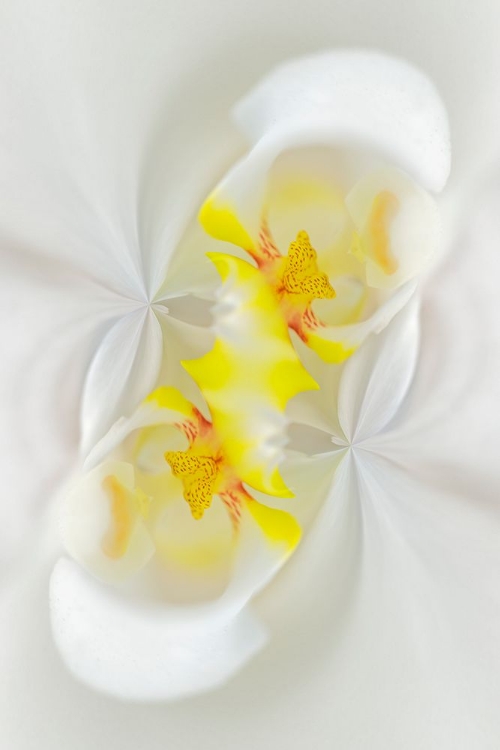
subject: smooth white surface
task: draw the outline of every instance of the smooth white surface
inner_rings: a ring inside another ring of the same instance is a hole
[[[419,306],[415,296],[381,333],[370,337],[365,343],[347,362],[341,376],[337,407],[330,403],[330,408],[337,409],[339,421],[348,443],[360,443],[381,430],[393,419],[402,403],[410,385],[417,361],[419,336],[418,316]]]
[[[270,74],[235,107],[234,116],[239,127],[255,143],[262,139],[276,140],[280,131],[285,136],[294,132],[299,140],[301,130],[307,134],[302,142],[323,141],[330,144],[353,145],[379,150],[389,161],[406,170],[425,188],[438,192],[445,186],[450,170],[450,146],[448,121],[446,111],[432,82],[406,62],[371,51],[346,50],[321,53],[284,64]]]
[[[82,452],[85,456],[113,422],[117,414],[129,414],[131,410],[146,395],[154,389],[161,366],[163,351],[163,341],[161,328],[153,310],[143,307],[118,320],[103,339],[88,370],[82,396],[81,412]]]
[[[179,699],[194,692],[201,693],[225,682],[231,674],[261,649],[267,639],[265,629],[246,608],[230,617],[224,611],[207,609],[204,613],[179,609],[173,613],[162,606],[135,602],[131,604],[97,582],[71,560],[61,559],[57,564],[51,579],[51,613],[55,641],[67,666],[76,677],[93,688],[122,698],[141,701]]]

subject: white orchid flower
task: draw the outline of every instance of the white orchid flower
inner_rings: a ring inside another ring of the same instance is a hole
[[[236,646],[227,677],[265,641],[264,626],[272,635],[271,646],[219,691],[170,706],[124,705],[84,688],[62,665],[50,632],[47,605],[49,576],[60,553],[47,503],[76,458],[83,384],[98,343],[124,313],[153,322],[166,268],[173,295],[179,292],[169,259],[189,216],[238,154],[239,142],[225,122],[228,109],[259,77],[283,59],[354,40],[410,58],[434,76],[451,111],[455,147],[459,146],[454,186],[487,166],[498,149],[497,18],[491,3],[481,2],[475,7],[431,3],[374,5],[362,2],[336,7],[319,0],[299,6],[259,0],[241,9],[233,3],[87,3],[80,8],[55,0],[42,4],[7,1],[2,8],[2,155],[1,206],[6,358],[1,374],[4,397],[2,556],[11,562],[2,578],[0,744],[17,749],[105,747],[268,746],[406,749],[496,747],[500,734],[497,706],[497,477],[495,452],[499,429],[491,406],[498,400],[495,273],[498,191],[470,225],[471,201],[454,203],[471,227],[461,255],[434,274],[426,293],[417,376],[406,399],[413,349],[402,352],[396,398],[372,378],[367,399],[359,380],[358,401],[392,407],[393,425],[380,418],[372,435],[339,433],[337,399],[295,399],[290,413],[345,441],[334,456],[296,459],[281,469],[286,484],[297,490],[303,477],[329,500],[299,547],[274,583],[237,616],[239,634],[261,630],[262,642],[228,643],[220,612],[206,621],[214,668],[200,688],[209,687],[221,654]],[[72,619],[82,616],[72,652],[102,686],[132,635],[153,676],[160,656],[147,643],[158,643],[165,621],[152,601],[146,629],[143,615],[156,591],[138,586],[137,618],[125,600],[66,559],[58,563],[57,575],[73,583],[61,605]],[[158,379],[176,384],[201,409],[199,396],[176,360],[203,354],[192,327],[174,320],[176,303],[167,302],[169,316],[160,315],[173,355]],[[372,363],[385,362],[394,336],[413,320],[396,317],[387,332],[368,339],[346,365],[355,376],[366,346]],[[130,416],[147,387],[146,378],[130,400],[127,377],[115,412]],[[373,481],[369,496],[358,492],[354,465],[364,453],[372,456],[358,475]],[[211,263],[189,268],[190,290],[199,293]],[[93,412],[102,434],[115,416],[106,404]],[[123,266],[138,272],[133,290],[117,282]],[[194,644],[185,628],[178,638],[179,663]],[[316,375],[317,355],[298,344],[302,360]],[[115,366],[132,372],[133,341]],[[342,425],[359,427],[359,409],[343,411]],[[96,663],[86,646],[107,646],[105,662]],[[378,487],[387,476],[388,493],[409,498],[403,509]],[[147,500],[129,484],[132,508],[143,508]],[[334,395],[342,369],[332,365],[329,380]],[[106,689],[128,696],[118,669],[119,683]],[[159,695],[165,686],[152,681],[148,696]],[[345,480],[342,507],[331,504]],[[391,165],[412,172],[391,155]]]
[[[282,180],[285,199],[279,198],[282,234],[292,240],[287,257],[281,258],[273,241],[276,214],[256,217],[260,244],[252,245],[239,217],[250,206],[262,204],[262,187],[254,181],[242,190],[221,187],[201,210],[202,223],[221,239],[241,243],[252,255],[257,265],[227,254],[210,253],[225,283],[216,311],[214,348],[202,358],[184,365],[199,386],[211,413],[207,418],[175,388],[165,386],[153,392],[130,419],[118,422],[90,456],[91,472],[78,479],[65,504],[64,540],[68,553],[106,583],[121,583],[143,569],[146,581],[162,575],[172,591],[181,591],[186,583],[174,584],[179,546],[190,568],[197,559],[204,588],[213,588],[206,560],[209,548],[229,577],[226,591],[209,606],[204,603],[206,592],[181,609],[159,595],[157,610],[145,609],[142,622],[134,596],[116,603],[124,626],[119,643],[115,636],[116,613],[101,609],[106,590],[90,585],[66,561],[57,566],[51,585],[52,616],[56,641],[69,667],[86,683],[125,697],[158,699],[175,698],[218,685],[263,645],[263,628],[252,624],[245,606],[297,546],[301,528],[295,516],[254,500],[252,490],[284,498],[292,496],[277,470],[285,434],[284,409],[289,399],[316,384],[299,364],[287,331],[299,319],[298,333],[329,359],[330,344],[336,360],[345,358],[372,329],[380,330],[416,287],[410,279],[437,244],[437,211],[429,197],[402,172],[381,166],[360,177],[344,202],[316,177],[314,158],[307,181],[298,182],[295,172]],[[271,117],[270,134],[262,137],[265,159],[248,167],[261,181],[280,149],[315,136],[343,144],[349,132],[359,141],[355,123],[363,123],[362,147],[373,155],[360,157],[363,171],[390,142],[395,159],[405,152],[409,164],[433,187],[441,187],[449,168],[449,146],[446,117],[437,94],[426,79],[410,67],[380,55],[333,53],[293,64],[250,97],[249,113],[240,119],[252,122],[252,114],[275,107],[287,123],[287,132]],[[367,290],[390,289],[390,295],[367,319],[339,341],[340,324],[329,343],[317,323],[307,334],[302,324],[314,318],[310,300],[334,295],[330,281],[319,267],[306,230],[294,231],[295,221],[324,242],[322,260],[332,257],[330,278],[340,291],[335,315],[354,319],[378,303]],[[317,502],[315,483],[295,493],[307,516]],[[307,116],[294,121],[285,104],[303,99]],[[233,212],[229,196],[237,193],[240,207]],[[347,258],[355,236],[354,266]],[[184,445],[166,427],[180,430]],[[186,517],[192,533],[182,532]],[[82,627],[87,636],[82,650]],[[217,497],[219,514],[212,510]]]
[[[441,191],[451,169],[447,116],[437,93],[427,78],[408,65],[380,55],[356,52],[328,52],[284,65],[241,101],[233,111],[237,124],[253,143],[251,152],[232,168],[201,208],[200,221],[207,232],[215,238],[241,247],[251,256],[276,295],[288,326],[327,362],[341,362],[353,352],[371,331],[379,332],[410,297],[415,288],[415,279],[439,247],[440,235],[437,208],[426,190]]]
[[[215,346],[207,355],[183,364],[197,382],[210,410],[206,417],[174,387],[157,387],[129,419],[121,418],[88,456],[85,475],[78,479],[63,502],[63,534],[66,548],[76,561],[106,583],[122,584],[143,569],[143,579],[122,590],[120,597],[83,576],[77,566],[61,559],[51,581],[52,619],[56,641],[70,669],[87,684],[116,695],[143,700],[174,698],[215,687],[246,661],[265,642],[265,630],[245,607],[248,602],[270,579],[295,548],[301,536],[300,518],[310,513],[306,496],[298,499],[298,517],[268,501],[291,496],[278,471],[286,427],[283,412],[288,399],[305,389],[318,387],[298,360],[275,302],[261,274],[237,258],[220,254],[213,259],[226,283],[217,309]],[[256,500],[246,486],[269,495],[267,505]],[[144,591],[156,591],[156,603],[140,601]],[[116,637],[117,623],[122,636]]]

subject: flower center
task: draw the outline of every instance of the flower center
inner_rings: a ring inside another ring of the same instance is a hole
[[[326,273],[321,272],[317,260],[317,254],[310,241],[308,233],[304,230],[299,231],[295,240],[290,243],[287,255],[283,256],[274,243],[266,221],[264,219],[259,237],[260,252],[253,256],[277,299],[281,311],[288,326],[297,332],[301,338],[305,338],[304,326],[314,329],[320,325],[313,312],[311,305],[314,300],[336,298],[336,293]]]
[[[316,252],[311,245],[309,237],[306,231],[302,230],[297,235],[296,240],[291,243],[285,260],[282,281],[284,289],[290,295],[302,295],[309,303],[316,299],[333,299],[336,295],[335,291],[331,285],[327,275],[319,271]]]
[[[170,466],[173,474],[182,481],[184,488],[184,498],[188,502],[193,518],[197,520],[201,519],[205,511],[210,507],[218,478],[220,473],[220,469],[216,460],[210,456],[192,454],[192,448],[185,451],[167,451],[164,455],[167,462]]]

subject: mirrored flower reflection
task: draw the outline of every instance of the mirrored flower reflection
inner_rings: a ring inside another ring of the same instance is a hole
[[[287,325],[326,362],[340,362],[347,358],[371,332],[380,331],[412,295],[418,274],[426,267],[439,246],[440,228],[437,208],[427,189],[438,192],[446,181],[449,168],[448,124],[438,93],[423,75],[406,64],[374,53],[339,52],[320,55],[284,65],[262,82],[233,110],[238,126],[251,138],[252,150],[230,170],[203,205],[199,216],[202,226],[211,237],[240,247],[252,258],[275,295]]]
[[[189,514],[190,529],[201,528],[207,518],[214,518],[213,494],[220,494],[245,555],[230,555],[232,572],[215,603],[186,608],[166,607],[159,621],[128,612],[82,578],[75,567],[62,560],[53,574],[52,591],[54,632],[61,652],[75,675],[98,688],[132,697],[171,697],[202,690],[219,682],[247,660],[263,642],[262,630],[249,616],[244,605],[268,580],[294,545],[289,544],[285,555],[269,556],[269,550],[240,532],[238,513],[258,508],[242,494],[242,481],[261,492],[286,496],[286,488],[277,472],[284,421],[278,419],[289,397],[312,384],[303,371],[296,384],[297,361],[274,362],[275,351],[281,359],[280,342],[290,349],[287,327],[293,328],[309,345],[314,337],[305,336],[304,321],[316,326],[312,303],[335,304],[334,325],[353,336],[312,346],[327,359],[343,360],[370,331],[381,329],[411,295],[417,255],[405,254],[412,241],[429,249],[435,244],[435,209],[430,199],[405,172],[389,169],[379,155],[352,152],[333,186],[330,178],[321,181],[302,145],[330,143],[339,123],[316,118],[316,122],[291,118],[285,131],[275,127],[254,151],[253,173],[276,164],[277,198],[271,197],[263,212],[258,190],[249,189],[240,206],[257,206],[259,253],[251,251],[257,266],[235,257],[211,254],[221,273],[250,294],[239,304],[227,294],[220,302],[216,345],[202,363],[192,363],[186,367],[201,388],[211,413],[205,424],[188,404],[190,427],[176,416],[182,432],[192,435],[187,446],[176,447],[167,436],[145,437],[142,430],[158,426],[156,422],[135,424],[119,423],[98,446],[91,459],[103,452],[105,458],[88,478],[107,521],[95,511],[90,550],[84,559],[106,579],[104,568],[119,571],[121,567],[108,562],[124,561],[124,576],[146,565],[154,552],[164,551],[171,561],[171,546],[151,505],[161,508],[140,472],[146,468],[148,454],[160,451],[162,471],[182,487],[181,507]],[[421,171],[422,133],[414,133],[416,101],[405,107],[387,150],[381,145],[380,128],[367,139],[373,152],[389,150],[397,163],[432,188],[447,176],[446,121],[431,85],[411,68],[377,56],[358,55],[334,57],[326,65],[342,75],[353,66],[364,82],[369,68],[376,70],[373,91],[385,93],[385,116],[391,113],[404,77],[420,106],[424,95],[430,103],[431,131],[446,154]],[[208,200],[200,214],[204,226],[222,225],[222,238],[249,250],[249,233],[233,209]],[[335,257],[338,278],[325,273],[309,220],[300,221],[291,234],[289,221],[296,221],[305,204],[305,219],[320,212],[325,236],[338,242],[330,256]],[[298,539],[297,528],[287,515],[279,515],[278,528],[249,512],[254,524],[242,525],[282,544],[286,538]],[[153,667],[155,687],[144,686],[151,679],[150,645],[142,646],[141,657],[134,642],[153,627],[152,644],[165,646],[163,658]],[[95,638],[82,657],[71,625],[75,620],[74,607]],[[86,542],[79,534],[67,533],[68,549],[83,562]],[[122,612],[128,623],[119,643],[108,649],[113,627]],[[206,656],[200,659],[200,645],[215,638],[219,645],[210,649],[221,657],[208,667]],[[355,115],[371,115],[363,84]],[[258,358],[275,364],[263,379],[255,375]],[[260,398],[269,389],[280,396],[270,409]],[[94,619],[103,605],[109,616],[95,633]],[[70,513],[70,531],[85,529],[75,513]],[[292,164],[277,164],[280,151],[290,151]],[[181,525],[171,519],[166,526],[178,536]],[[192,560],[189,544],[182,543],[182,558]],[[381,293],[365,302],[369,285]],[[133,449],[126,435],[139,428]],[[197,641],[196,653],[186,641],[186,632]],[[308,496],[319,495],[319,487],[309,486]],[[355,321],[372,307],[370,316],[360,323]],[[284,244],[279,241],[280,221],[286,238]],[[430,150],[436,157],[436,144],[430,136]],[[429,237],[412,229],[430,229]],[[357,211],[364,216],[357,226],[355,220]],[[237,498],[236,510],[227,500]],[[289,247],[285,255],[277,246]],[[117,446],[125,455],[114,455]]]
[[[286,420],[283,414],[288,400],[300,392],[317,386],[298,360],[274,297],[258,271],[239,259],[220,254],[211,257],[225,282],[216,308],[215,347],[200,359],[182,363],[198,385],[205,401],[204,413],[172,386],[159,386],[129,418],[121,418],[95,448],[87,459],[84,475],[77,480],[64,502],[62,528],[66,549],[75,560],[103,582],[127,587],[131,610],[138,606],[133,594],[134,586],[153,597],[165,621],[162,633],[164,674],[156,667],[162,698],[202,690],[206,679],[212,686],[247,659],[263,641],[262,626],[247,624],[248,616],[240,614],[249,600],[275,573],[297,546],[306,513],[286,509],[293,495],[283,481],[278,468],[284,454]],[[69,610],[68,579],[79,575],[65,562],[57,566],[53,578],[53,623],[57,643],[69,667],[82,679],[100,689],[115,692],[114,683],[123,679],[122,694],[141,697],[150,678],[149,669],[130,677],[130,663],[104,657],[109,663],[103,675],[96,667],[96,652],[81,659]],[[200,659],[198,651],[206,635],[207,622],[219,639],[226,632],[226,642],[218,662],[210,666],[211,653]],[[196,637],[196,646],[183,651],[179,623]],[[240,615],[246,623],[245,647],[234,650],[233,639],[239,640]],[[99,585],[95,583],[95,596],[99,598]]]
[[[220,552],[226,553],[240,533],[242,524],[254,520],[266,537],[279,544],[283,542],[286,555],[292,551],[300,537],[300,527],[291,515],[259,504],[245,488],[238,471],[229,458],[224,444],[213,423],[174,387],[159,387],[143,402],[132,418],[120,424],[123,441],[80,481],[69,494],[65,511],[64,534],[66,549],[82,564],[102,580],[120,582],[142,568],[156,552],[167,560],[172,556],[192,563]],[[209,511],[217,496],[228,514],[230,525],[219,513],[211,515]],[[193,521],[207,520],[197,529]],[[201,539],[204,545],[202,550],[195,548]]]

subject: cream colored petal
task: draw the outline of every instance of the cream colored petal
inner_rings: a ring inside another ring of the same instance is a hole
[[[55,265],[13,242],[2,231],[0,243],[2,250],[0,337],[2,343],[3,363],[0,376],[1,410],[0,460],[4,491],[11,500],[1,505],[1,520],[0,567],[16,554],[32,543],[51,498],[75,461],[78,452],[79,426],[78,409],[86,370],[92,358],[103,331],[120,315],[131,313],[130,304],[93,281],[78,274],[65,264]]]
[[[347,208],[358,232],[356,255],[366,266],[366,280],[370,287],[394,289],[415,276],[426,267],[440,246],[441,230],[438,209],[432,198],[408,177],[397,170],[387,168],[366,174],[352,189],[346,197]]]
[[[193,420],[195,415],[193,404],[183,397],[178,389],[168,386],[160,386],[148,395],[135,410],[130,417],[121,417],[96,445],[87,458],[84,464],[83,470],[87,471],[93,468],[121,445],[131,433],[137,430],[164,425],[182,424],[185,420]]]
[[[330,363],[341,363],[349,357],[363,342],[371,333],[380,333],[390,322],[393,318],[408,302],[415,292],[417,285],[416,281],[409,281],[390,295],[384,295],[375,305],[375,310],[362,321],[345,325],[320,325],[307,332],[307,344],[320,355],[323,360]],[[325,317],[328,322],[329,312],[326,305],[322,308],[327,313]]]
[[[279,155],[269,175],[263,210],[273,240],[282,255],[286,255],[290,245],[301,231],[307,231],[312,245],[317,253],[320,270],[329,274],[339,275],[352,272],[353,267],[363,270],[356,259],[347,255],[353,228],[344,201],[344,184],[339,180],[341,168],[336,159],[337,153],[324,149],[318,150],[305,148]]]
[[[233,527],[227,510],[219,497],[214,497],[210,507],[199,522],[194,521],[188,504],[182,495],[182,486],[177,478],[166,475],[161,479],[165,487],[163,500],[151,521],[152,533],[159,564],[162,570],[162,576],[168,580],[168,593],[181,603],[207,600],[221,594],[229,580],[236,550]],[[146,490],[156,488],[146,480],[141,483]]]
[[[149,503],[143,493],[136,494],[136,484],[133,465],[111,460],[101,464],[84,477],[78,480],[68,492],[63,502],[61,517],[61,533],[64,545],[71,556],[94,575],[103,581],[116,584],[127,579],[146,565],[154,553],[155,548],[144,521]]]
[[[82,397],[81,410],[82,438],[82,451],[85,456],[121,414],[130,414],[140,401],[154,388],[159,373],[163,351],[163,340],[160,326],[154,312],[147,308],[141,308],[116,322],[103,339],[88,370]]]
[[[380,334],[371,336],[346,364],[343,370],[340,383],[338,399],[338,409],[339,421],[346,437],[350,443],[361,442],[382,431],[396,415],[409,389],[415,370],[418,353],[419,339],[418,300],[414,297]]]

